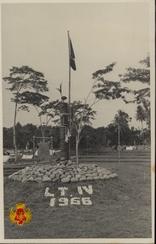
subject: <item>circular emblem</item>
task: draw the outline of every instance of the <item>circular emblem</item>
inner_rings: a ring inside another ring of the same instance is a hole
[[[32,218],[32,215],[30,209],[26,207],[27,206],[23,203],[17,203],[15,208],[11,208],[10,210],[9,217],[11,223],[16,224],[20,226],[23,226],[21,225],[26,224],[30,222]]]

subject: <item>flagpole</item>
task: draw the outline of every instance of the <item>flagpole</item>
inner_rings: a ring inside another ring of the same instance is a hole
[[[69,31],[67,31],[68,38],[68,42],[69,56],[69,85],[68,96],[68,100],[69,116],[69,122],[68,127],[70,135],[71,133],[71,72],[70,57],[70,42]],[[70,160],[70,136],[68,139],[68,160]]]

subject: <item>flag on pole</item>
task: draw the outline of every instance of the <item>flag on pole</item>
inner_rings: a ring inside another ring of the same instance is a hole
[[[65,141],[67,144],[71,135],[69,130],[68,128],[65,138]]]
[[[71,66],[74,71],[76,70],[75,57],[74,50],[72,44],[72,42],[69,35],[68,34],[69,40],[69,52],[70,64],[70,68]]]

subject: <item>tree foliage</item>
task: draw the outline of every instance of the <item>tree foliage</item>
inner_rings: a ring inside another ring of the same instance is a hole
[[[120,79],[119,81],[115,81],[109,80],[105,78],[105,75],[113,70],[115,63],[112,63],[106,66],[102,69],[97,71],[92,74],[92,77],[94,81],[92,90],[95,96],[96,100],[95,104],[97,102],[100,100],[112,100],[121,98],[126,104],[131,103],[136,103],[137,105],[136,118],[140,118],[141,115],[137,114],[142,111],[144,115],[142,118],[146,123],[149,129],[150,125],[150,86],[149,88],[150,82],[150,59],[151,58],[147,57],[139,62],[142,67],[140,68],[131,67],[127,68],[125,74],[121,75],[122,74],[119,75]],[[145,86],[146,84],[146,87],[142,87],[141,89],[132,89],[128,87],[125,86],[125,82],[126,83],[132,82],[139,82]],[[130,95],[131,99],[128,98],[128,94]]]
[[[150,59],[148,55],[147,57],[139,62],[141,64],[145,67],[141,68],[138,68],[130,67],[126,69],[126,73],[122,75],[119,76],[123,79],[121,80],[125,82],[135,81],[139,81],[143,83],[150,84]]]
[[[117,63],[114,62],[106,66],[102,69],[98,70],[92,74],[92,78],[94,79],[97,78],[101,78],[101,76],[108,73],[109,72],[113,71],[114,65]]]
[[[79,142],[79,149],[81,152],[88,153],[101,151],[108,147],[117,147],[117,127],[114,123],[110,123],[107,127],[102,127],[94,128],[90,125],[84,125],[83,129],[81,133],[81,139]],[[16,133],[18,149],[24,150],[28,143],[28,149],[32,149],[33,145],[33,136],[41,137],[41,131],[40,127],[32,124],[27,124],[22,126],[21,124],[17,123],[16,126]],[[143,134],[139,129],[133,128],[129,128],[129,126],[124,128],[126,129],[121,133],[121,145],[133,145],[150,144],[150,132],[146,129],[143,130]],[[49,137],[53,137],[53,141],[54,149],[59,149],[60,142],[59,135],[59,127],[55,127],[48,125],[45,130],[45,136]],[[3,127],[3,147],[7,149],[13,149],[13,127],[9,128]],[[75,152],[75,146],[76,134],[73,132],[71,140],[71,150]]]
[[[10,73],[8,77],[4,77],[3,80],[8,83],[9,87],[7,89],[11,91],[13,96],[10,101],[17,103],[19,105],[23,104],[21,105],[23,106],[19,106],[18,111],[21,109],[22,110],[28,110],[29,112],[29,107],[28,105],[40,106],[41,104],[49,99],[48,96],[43,95],[43,93],[48,91],[47,83],[49,83],[45,79],[43,73],[37,71],[27,66],[16,67],[14,66],[10,69]]]
[[[76,129],[76,131],[83,130],[81,129],[85,126],[83,125],[91,125],[91,121],[95,119],[95,115],[96,113],[91,107],[89,104],[86,104],[80,101],[74,101],[71,106],[72,116],[72,127]]]
[[[17,158],[17,154],[16,135],[16,125],[17,113],[21,110],[30,112],[29,111],[29,106],[32,105],[37,109],[37,107],[40,107],[43,102],[48,101],[48,96],[43,95],[43,93],[48,91],[47,82],[44,77],[43,73],[36,71],[33,69],[27,66],[23,66],[19,67],[13,66],[10,70],[9,76],[3,78],[4,81],[8,83],[8,87],[7,89],[11,92],[13,96],[10,100],[15,103],[15,107],[13,131],[13,136],[14,146],[16,158]]]
[[[61,111],[60,110],[60,106],[61,102],[58,100],[53,100],[55,101],[50,101],[46,103],[43,103],[40,108],[41,108],[41,110],[39,114],[39,116],[46,116],[46,125],[50,124],[49,123],[49,122],[53,122],[53,123],[58,125],[59,123],[60,125],[60,115]]]
[[[94,120],[96,112],[92,109],[90,105],[86,103],[82,103],[81,101],[74,101],[72,104],[71,108],[72,112],[72,124],[71,122],[72,128],[75,132],[76,136],[76,156],[77,166],[79,162],[79,160],[78,156],[79,154],[79,143],[82,138],[82,131],[85,125],[91,125],[91,121]]]
[[[150,125],[150,86],[149,88],[150,82],[150,59],[148,55],[145,59],[140,61],[139,63],[143,66],[142,68],[138,68],[130,67],[126,69],[126,73],[122,75],[120,75],[121,81],[125,82],[140,82],[140,83],[145,85],[146,84],[147,86],[140,89],[134,90],[136,89],[133,90],[134,98],[130,101],[125,101],[128,103],[136,103],[137,105],[136,118],[141,121],[145,121],[149,129]]]
[[[92,74],[92,77],[94,81],[93,86],[93,92],[95,95],[96,99],[103,100],[101,99],[111,100],[120,98],[124,98],[124,93],[129,93],[132,91],[127,87],[122,87],[120,82],[118,81],[113,81],[105,79],[104,75],[105,75],[113,70],[115,63],[111,63],[111,64],[103,68],[105,69],[99,70],[97,71]]]
[[[110,142],[111,146],[113,142],[117,149],[119,133],[120,130],[120,144],[123,145],[127,145],[129,144],[131,140],[130,139],[131,137],[130,132],[129,123],[131,120],[131,119],[127,113],[121,110],[120,109],[116,115],[115,113],[114,119],[112,123],[108,125],[109,136],[110,140]]]
[[[37,92],[43,92],[48,91],[47,84],[47,82],[44,77],[43,73],[36,71],[28,66],[24,66],[18,67],[14,66],[10,69],[10,73],[8,77],[4,77],[3,79],[8,82],[11,86],[10,86],[9,90],[13,91],[17,91],[20,89],[34,88]]]
[[[115,126],[116,125],[120,125],[122,128],[130,126],[129,125],[129,121],[130,123],[131,119],[127,113],[121,110],[120,109],[116,115],[115,114],[114,121]]]

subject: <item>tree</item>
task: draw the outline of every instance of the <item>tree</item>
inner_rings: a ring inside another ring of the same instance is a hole
[[[149,101],[150,95],[150,86],[149,88],[150,82],[150,59],[148,55],[143,61],[142,59],[139,63],[144,67],[138,68],[130,67],[126,69],[126,73],[122,75],[120,75],[120,79],[125,83],[134,82],[139,82],[142,84],[146,85],[146,87],[136,90],[130,91],[134,93],[134,97],[132,100],[128,101],[125,102],[130,103],[136,103],[137,105],[137,111],[136,115],[137,119],[141,121],[141,122],[145,121],[147,125],[148,128],[150,128],[150,99]]]
[[[146,119],[146,112],[144,108],[140,105],[137,106],[136,119],[141,122],[141,125],[143,131],[143,121],[147,120]]]
[[[108,100],[112,100],[122,98],[124,98],[123,93],[130,93],[131,91],[130,89],[126,87],[122,87],[120,81],[111,81],[104,78],[104,74],[105,75],[110,72],[114,70],[113,69],[116,63],[115,62],[111,64],[104,67],[104,69],[100,70],[97,71],[92,74],[93,82],[92,92],[93,92],[95,96],[95,100],[93,104],[94,104],[99,101],[104,99]]]
[[[129,145],[129,144],[131,141],[131,132],[129,127],[129,123],[131,120],[131,119],[128,114],[123,111],[119,110],[115,115],[114,120],[107,126],[106,135],[108,141],[109,139],[109,145],[111,146],[115,146],[116,149],[118,147],[116,146],[125,145]]]
[[[114,81],[106,79],[105,77],[108,73],[112,72],[116,63],[114,62],[106,66],[102,69],[98,70],[92,74],[93,84],[91,91],[95,96],[95,99],[92,105],[102,100],[112,100],[122,98],[126,103],[125,98],[126,94],[132,93],[131,92],[131,90],[127,87],[122,86],[120,81]],[[113,123],[110,127],[111,131],[114,131],[114,125]],[[109,131],[106,133],[111,136],[111,132]]]
[[[48,91],[47,85],[47,81],[45,80],[44,75],[40,72],[36,71],[31,68],[27,66],[16,67],[14,66],[10,69],[10,73],[8,77],[4,77],[3,80],[8,83],[9,87],[7,89],[12,93],[13,97],[11,101],[15,103],[14,121],[13,124],[13,143],[15,152],[15,156],[17,160],[17,155],[16,134],[16,124],[17,114],[19,110],[29,111],[29,105],[34,105],[35,107],[36,108],[40,106],[43,102],[48,100],[49,98],[41,93]]]
[[[77,166],[78,164],[78,155],[79,143],[82,138],[81,136],[82,132],[83,129],[85,125],[90,125],[92,120],[94,119],[95,112],[91,107],[89,104],[81,102],[82,101],[75,101],[71,103],[71,129],[72,135],[76,136],[75,137],[76,145],[76,156]],[[40,115],[45,115],[47,116],[46,125],[51,121],[56,125],[60,125],[61,116],[62,110],[62,101],[56,100],[51,102],[50,102],[42,106],[41,107],[42,111],[41,111]]]
[[[49,123],[52,122],[53,122],[53,123],[58,125],[60,122],[60,115],[61,111],[60,110],[60,106],[61,102],[58,100],[53,100],[55,101],[50,101],[41,105],[40,107],[41,111],[40,110],[39,115],[40,117],[44,115],[46,117],[45,122],[46,120],[45,124],[47,127]]]
[[[22,127],[22,135],[24,136],[21,136],[23,140],[23,147],[25,150],[28,146],[28,150],[29,149],[33,147],[33,142],[32,135],[36,135],[37,131],[37,126],[36,126],[32,124],[29,123],[25,125]],[[17,129],[17,133],[18,135],[18,131]],[[18,141],[17,142],[18,144]]]
[[[90,125],[92,120],[94,119],[95,112],[91,107],[90,105],[86,103],[82,103],[81,101],[73,101],[75,102],[71,103],[71,128],[72,133],[75,137],[76,143],[76,156],[77,166],[78,164],[78,153],[79,143],[82,137],[81,138],[81,133],[85,125]],[[40,114],[42,115],[46,115],[47,116],[46,125],[51,121],[56,125],[60,125],[61,116],[62,110],[62,101],[56,100],[51,102],[50,102],[45,105],[41,106],[42,110]]]
[[[137,105],[137,112],[136,116],[138,120],[145,121],[146,123],[148,128],[150,128],[150,99],[149,101],[150,93],[150,87],[149,89],[150,81],[150,59],[151,58],[147,57],[145,59],[140,61],[141,68],[134,68],[130,67],[126,69],[126,73],[123,75],[119,75],[120,79],[119,81],[112,81],[105,79],[105,75],[113,70],[115,63],[113,63],[104,67],[104,69],[96,71],[92,75],[93,81],[94,79],[92,90],[95,96],[95,100],[93,104],[94,104],[103,99],[110,100],[121,98],[126,104],[131,103],[136,103]],[[146,85],[147,86],[140,89],[135,90],[124,86],[125,83],[129,83],[130,81],[134,82],[138,82],[138,81],[142,84]],[[128,93],[130,96],[131,94],[132,100],[129,100],[127,97]]]
[[[80,101],[74,101],[72,104],[71,108],[72,114],[72,121],[71,125],[73,130],[75,131],[76,139],[76,159],[77,165],[78,167],[79,159],[79,143],[82,138],[82,131],[85,126],[86,125],[90,125],[92,120],[94,120],[95,113],[96,113],[91,107],[89,104],[83,103]]]
[[[9,149],[13,148],[13,132],[12,128],[9,128],[3,127],[3,148]]]
[[[131,119],[127,113],[121,110],[120,109],[116,115],[115,114],[114,123],[115,125],[119,125],[118,124],[124,128],[126,128],[130,125],[127,124],[129,123]]]
[[[127,113],[123,111],[119,110],[117,114],[115,115],[114,122],[113,121],[116,130],[118,133],[118,146],[120,146],[121,142],[125,144],[127,144],[129,139],[130,130],[129,127],[129,123],[131,120],[131,119]]]
[[[82,151],[83,150],[84,154],[86,151],[88,154],[88,150],[92,149],[91,150],[93,151],[93,147],[95,150],[96,148],[99,144],[99,141],[100,141],[101,144],[101,141],[100,140],[98,141],[98,135],[96,133],[96,129],[94,128],[90,125],[85,125],[83,128],[82,132],[81,133],[81,139],[79,143],[79,149],[80,147]],[[87,150],[85,150],[86,148]]]

